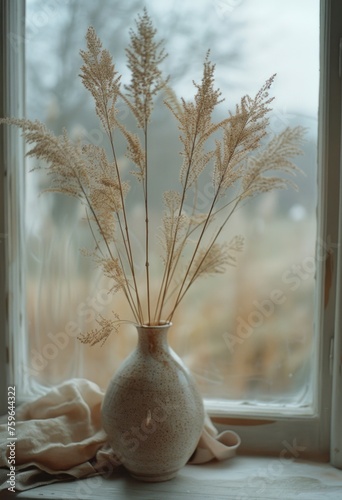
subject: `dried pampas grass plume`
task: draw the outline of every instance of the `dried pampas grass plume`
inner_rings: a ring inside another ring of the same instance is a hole
[[[100,146],[72,141],[66,130],[57,137],[41,122],[22,119],[1,119],[0,123],[14,125],[21,129],[26,140],[31,147],[27,154],[45,161],[37,169],[46,170],[51,180],[49,191],[55,191],[77,198],[85,205],[87,220],[95,244],[89,253],[112,283],[109,293],[123,292],[132,312],[132,320],[139,324],[159,324],[163,321],[171,321],[175,312],[190,288],[201,277],[225,272],[226,267],[237,264],[237,257],[243,246],[243,236],[236,236],[228,243],[221,243],[220,235],[239,205],[248,199],[271,190],[296,187],[291,178],[300,171],[291,159],[300,155],[304,132],[301,127],[289,128],[268,140],[267,135],[272,99],[269,94],[275,75],[268,79],[254,97],[243,95],[239,104],[220,121],[213,120],[214,112],[223,102],[221,92],[215,85],[215,68],[208,51],[203,64],[203,74],[200,82],[193,82],[195,93],[192,101],[178,98],[159,68],[166,56],[162,41],[156,39],[157,32],[146,10],[136,19],[136,30],[130,30],[130,44],[126,51],[132,81],[123,89],[111,55],[103,46],[93,27],[89,27],[86,36],[86,50],[80,51],[83,62],[80,75],[83,84],[94,100],[95,111],[107,136],[110,155]],[[157,235],[161,244],[163,269],[157,298],[152,305],[150,279],[149,162],[148,154],[150,146],[149,126],[156,98],[164,92],[164,103],[178,124],[182,160],[179,172],[180,189],[164,192],[164,211]],[[138,256],[133,253],[131,228],[127,211],[128,195],[132,180],[138,181],[144,199],[144,213],[142,219],[144,227],[145,290],[139,288],[136,273]],[[114,319],[99,318],[97,328],[81,336],[80,340],[91,345],[105,342],[112,331],[116,331],[121,320],[114,312]],[[199,181],[204,171],[210,170],[213,189],[207,212],[202,212],[197,205]],[[117,159],[116,133],[122,134],[127,146],[126,155],[132,166],[130,176],[124,178]],[[117,102],[125,104],[136,120],[137,130],[128,130],[119,118]],[[143,296],[147,296],[147,305],[143,307]]]

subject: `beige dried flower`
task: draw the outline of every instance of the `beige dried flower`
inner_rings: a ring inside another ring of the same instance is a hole
[[[89,27],[86,35],[87,47],[87,51],[80,51],[84,64],[81,68],[81,78],[84,86],[92,95],[94,99],[96,112],[101,121],[104,128],[109,134],[114,127],[116,111],[115,105],[120,94],[120,77],[115,70],[110,53],[106,50],[102,48],[102,44],[93,27]]]
[[[130,31],[131,42],[126,51],[128,59],[128,67],[131,72],[131,83],[125,87],[128,92],[128,96],[132,98],[132,104],[131,108],[140,128],[144,129],[150,120],[151,115],[153,108],[153,100],[164,86],[166,82],[163,80],[161,71],[159,67],[161,63],[166,57],[163,47],[163,41],[155,42],[156,31],[148,14],[145,8],[143,13],[136,22],[137,32],[132,29]]]
[[[220,90],[215,87],[215,65],[210,61],[208,52],[204,61],[201,83],[194,83],[195,95],[192,101],[179,100],[161,73],[160,65],[166,56],[161,41],[156,41],[156,31],[146,10],[136,21],[136,31],[130,30],[131,41],[127,50],[128,67],[131,71],[131,83],[125,87],[127,94],[121,90],[120,77],[110,55],[91,26],[86,35],[87,50],[80,50],[83,61],[80,75],[83,83],[94,99],[96,113],[108,138],[111,154],[107,154],[104,148],[90,144],[84,145],[72,141],[65,130],[61,136],[55,136],[39,121],[4,119],[0,122],[15,125],[22,129],[26,142],[33,146],[27,154],[44,160],[45,164],[38,167],[47,171],[52,181],[47,191],[57,191],[77,198],[85,205],[86,215],[95,246],[88,252],[112,283],[109,293],[122,292],[130,307],[135,322],[141,324],[158,324],[163,320],[170,321],[189,289],[198,278],[224,272],[229,265],[237,265],[237,256],[243,247],[243,238],[237,235],[228,243],[220,243],[220,235],[239,205],[247,199],[267,191],[295,186],[289,178],[299,172],[292,159],[300,154],[304,132],[301,127],[289,128],[267,141],[268,116],[273,98],[268,95],[275,76],[269,78],[254,97],[244,96],[236,107],[222,120],[217,122],[213,120],[214,111],[223,101]],[[164,193],[164,209],[158,234],[162,249],[163,271],[156,303],[151,305],[150,271],[149,182],[149,126],[156,97],[162,92],[166,93],[164,103],[175,118],[179,128],[182,160],[179,177],[180,191],[171,190]],[[126,207],[131,178],[138,180],[144,199],[143,223],[145,231],[145,256],[146,287],[144,293],[138,286],[136,271],[136,258],[132,249],[130,222]],[[80,337],[81,342],[91,344],[104,343],[113,331],[117,331],[119,319],[115,313],[113,319],[98,318],[98,327]],[[211,168],[213,191],[207,212],[198,210],[198,185],[202,173]],[[132,177],[124,179],[117,160],[117,147],[114,138],[114,130],[120,131],[127,144],[126,155],[132,165]],[[119,119],[116,107],[119,98],[137,119],[138,132],[129,130]],[[144,294],[147,298],[147,307],[143,307],[141,298]]]
[[[117,314],[113,313],[115,319],[109,320],[100,315],[100,316],[96,321],[99,326],[95,328],[90,331],[83,334],[78,337],[78,340],[85,344],[95,345],[99,342],[102,346],[110,335],[118,332],[118,325],[120,321]]]

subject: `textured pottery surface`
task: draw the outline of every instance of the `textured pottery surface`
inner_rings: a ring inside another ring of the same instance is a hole
[[[168,346],[167,335],[170,324],[156,327],[138,326],[138,343],[136,349],[123,363],[109,384],[102,406],[102,420],[110,445],[117,456],[135,478],[146,481],[161,481],[170,479],[175,476],[178,470],[185,465],[196,448],[203,428],[204,414],[202,399],[188,370],[180,359]]]

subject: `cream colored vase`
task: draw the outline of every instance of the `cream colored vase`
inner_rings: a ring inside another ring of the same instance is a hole
[[[167,335],[170,325],[166,324],[161,326],[137,326],[138,334],[138,346],[123,363],[110,382],[105,395],[102,407],[102,421],[110,444],[115,454],[132,476],[140,480],[154,482],[167,480],[173,478],[179,469],[185,465],[196,448],[203,428],[204,414],[202,399],[188,370],[180,359],[168,346]]]

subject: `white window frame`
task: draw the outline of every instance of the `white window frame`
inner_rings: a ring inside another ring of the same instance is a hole
[[[23,212],[25,192],[24,187],[24,144],[19,131],[14,128],[0,126],[0,133],[0,314],[0,414],[7,412],[7,389],[9,385],[20,384],[24,381],[18,377],[19,370],[18,345],[14,343],[15,333],[23,329],[26,323],[25,310],[25,274],[23,268],[23,246],[24,224]],[[0,0],[0,117],[9,116],[21,117],[25,115],[25,78],[24,74],[25,62],[24,44],[25,30],[25,1],[17,0]],[[26,346],[19,346],[24,350]]]
[[[321,0],[321,65],[319,127],[319,181],[318,233],[327,251],[324,259],[319,259],[317,271],[316,328],[320,335],[318,370],[314,375],[319,392],[313,408],[297,410],[291,408],[275,411],[261,407],[251,407],[242,410],[241,405],[211,404],[206,408],[219,428],[228,427],[237,431],[242,439],[241,452],[275,454],[284,458],[317,458],[327,461],[338,467],[342,467],[342,386],[341,377],[342,341],[342,316],[341,312],[342,282],[342,199],[340,189],[341,101],[341,56],[340,41],[342,37],[342,5],[340,0]],[[0,251],[0,331],[4,332],[0,337],[0,379],[5,382],[0,385],[0,415],[6,411],[7,386],[15,383],[25,387],[25,369],[20,364],[19,352],[13,337],[25,324],[23,254],[23,204],[24,196],[23,155],[24,147],[18,131],[14,128],[0,127]],[[25,0],[0,0],[0,48],[0,116],[24,116],[24,30]],[[26,346],[20,346],[21,354]]]

